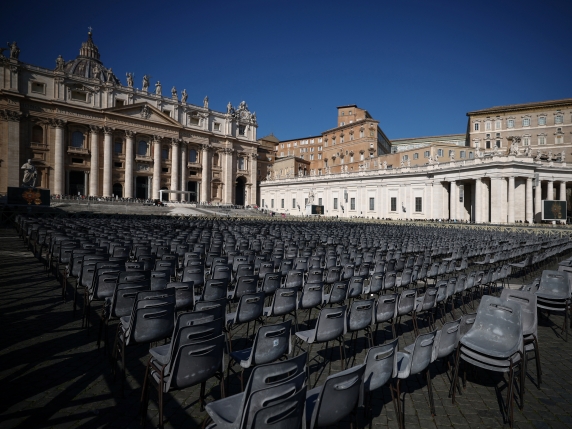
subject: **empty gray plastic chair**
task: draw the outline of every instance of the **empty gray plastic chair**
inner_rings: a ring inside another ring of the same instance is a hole
[[[257,292],[259,293],[245,294],[241,296],[235,312],[226,313],[226,327],[228,338],[228,345],[231,352],[232,352],[232,330],[236,328],[238,325],[246,323],[255,322],[262,316],[264,307],[264,299],[265,297],[263,292]],[[249,325],[247,326],[246,338],[248,336]],[[254,323],[254,328],[256,327],[256,323]]]
[[[433,351],[433,347],[436,335],[436,330],[430,333],[419,335],[414,343],[406,347],[403,352],[397,352],[397,369],[398,371],[395,386],[390,386],[397,398],[399,427],[403,429],[405,424],[404,419],[405,414],[404,410],[405,404],[405,396],[403,402],[403,410],[401,404],[401,397],[400,382],[412,375],[424,373],[427,383],[429,395],[430,411],[433,417],[435,415],[435,411],[429,366],[432,361]]]
[[[371,410],[373,397],[372,392],[392,382],[397,376],[397,362],[398,338],[388,343],[368,349],[364,362],[365,367],[364,378],[364,404],[366,417]],[[397,404],[393,396],[393,404],[397,415]]]
[[[440,330],[437,331],[434,345],[432,361],[450,357],[457,348],[460,337],[461,329],[460,331],[461,318],[457,319],[457,320],[445,323]],[[443,365],[446,363],[443,360]]]
[[[359,403],[362,390],[363,377],[365,370],[365,365],[359,365],[328,377],[323,385],[308,391],[306,401],[306,413],[307,429],[312,429],[322,427],[327,427],[337,423],[355,411]]]
[[[417,292],[416,290],[405,290],[400,293],[396,308],[395,316],[393,319],[393,324],[396,325],[400,323],[401,317],[407,314],[411,314],[413,328],[416,330],[416,325],[417,325],[415,309],[416,306]]]
[[[395,325],[392,320],[396,317],[397,303],[399,298],[399,294],[389,294],[387,295],[380,295],[376,303],[375,315],[376,331],[376,337],[378,332],[379,324],[382,323],[387,322],[391,323],[392,334],[392,338],[395,338],[396,335],[395,330]]]
[[[322,300],[322,304],[325,305],[330,304],[330,306],[344,302],[347,296],[348,286],[348,281],[338,281],[333,283],[330,289],[329,293],[323,293]]]
[[[260,326],[254,339],[252,347],[230,353],[227,373],[230,375],[233,363],[238,363],[241,368],[240,378],[241,384],[241,391],[244,391],[244,370],[262,364],[270,363],[279,359],[287,354],[291,354],[291,342],[290,337],[292,324],[290,320],[273,325]]]
[[[273,317],[282,316],[284,321],[286,315],[292,315],[294,320],[295,328],[296,332],[298,329],[297,316],[296,312],[297,304],[297,288],[278,288],[274,293],[271,303],[269,307],[264,307],[263,314],[266,317]]]
[[[415,312],[416,315],[415,320],[415,335],[419,335],[418,316],[423,313],[427,313],[428,314],[427,318],[430,329],[434,329],[434,322],[432,313],[435,309],[438,289],[434,287],[427,287],[424,294],[416,297]]]
[[[290,396],[284,399],[273,401],[268,405],[255,412],[251,422],[247,422],[246,429],[290,429],[302,427],[304,416],[304,412],[307,393],[307,389],[305,385],[302,389]]]
[[[487,295],[481,299],[473,327],[460,339],[457,350],[454,375],[451,385],[453,403],[455,404],[456,386],[459,369],[460,360],[485,369],[509,374],[506,405],[506,410],[511,428],[513,421],[513,387],[516,368],[521,366],[523,361],[523,337],[521,311],[521,306],[515,302]],[[521,370],[521,389],[520,396],[522,397],[524,371]]]
[[[371,330],[371,325],[373,324],[374,320],[375,301],[372,298],[368,300],[354,300],[350,306],[347,317],[347,325],[346,332],[351,333],[350,343],[351,341],[354,345],[354,352],[355,350],[355,343],[360,330],[364,330],[368,346],[368,347],[373,347],[374,341]],[[354,334],[356,335],[356,339],[354,341]]]
[[[540,283],[536,292],[537,298],[537,308],[544,309],[553,312],[564,312],[564,324],[561,331],[565,331],[565,340],[568,341],[568,315],[571,297],[570,288],[570,282],[567,273],[561,271],[543,270]]]

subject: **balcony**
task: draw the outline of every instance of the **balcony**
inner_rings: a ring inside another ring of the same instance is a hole
[[[89,155],[90,152],[88,148],[82,147],[80,147],[68,146],[68,151],[67,149],[68,154],[72,154]]]
[[[195,169],[202,169],[202,165],[200,163],[196,162],[188,162],[187,165],[188,168]]]
[[[136,161],[145,162],[151,162],[153,161],[151,156],[147,155],[136,154],[136,158],[135,156]]]
[[[43,143],[34,142],[30,142],[30,147],[31,149],[42,150],[48,150],[47,144]]]

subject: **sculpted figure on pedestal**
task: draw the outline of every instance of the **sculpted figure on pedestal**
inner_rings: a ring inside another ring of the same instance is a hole
[[[155,85],[155,94],[157,95],[161,95],[162,93],[162,86],[160,82],[161,81],[157,81],[157,83]]]
[[[188,96],[187,91],[186,93],[186,89],[183,89],[182,93],[181,94],[181,102],[186,103]]]
[[[17,45],[18,44],[14,41],[11,45],[8,41],[7,45],[9,46],[10,52],[10,58],[14,59],[18,59],[19,58],[20,50]]]
[[[147,91],[149,86],[149,78],[151,78],[147,75],[145,75],[143,76],[143,80],[142,87],[143,91]]]
[[[127,83],[128,87],[133,87],[133,73],[126,73],[127,81]]]
[[[59,72],[63,72],[64,70],[64,66],[65,62],[62,56],[60,54],[56,60],[56,68],[55,70]]]
[[[22,165],[21,170],[25,170],[22,185],[22,187],[28,187],[32,188],[35,187],[35,183],[37,178],[37,171],[35,167],[31,162],[31,159],[28,159],[26,163]]]

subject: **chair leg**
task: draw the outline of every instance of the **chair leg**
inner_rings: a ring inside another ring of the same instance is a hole
[[[158,386],[158,390],[159,408],[159,429],[163,429],[163,395],[163,387],[161,381]]]
[[[452,403],[455,404],[456,388],[458,374],[460,361],[460,346],[458,346],[455,358],[455,363],[453,371],[453,375],[450,388],[449,395],[452,399]]]
[[[429,368],[427,368],[426,373],[426,378],[428,387],[430,406],[430,410],[433,417],[436,415],[434,401],[432,389],[431,378],[431,376]]]
[[[538,341],[536,337],[534,337],[534,340],[533,345],[534,343],[535,357],[536,363],[538,388],[540,389],[541,387],[541,380],[542,374],[540,360],[540,356],[539,352]]]
[[[204,411],[205,399],[204,401],[205,394],[206,382],[202,382],[201,385],[199,401],[200,401],[200,410],[201,412]]]
[[[147,365],[145,373],[144,383],[142,389],[140,409],[141,425],[144,427],[147,414],[148,405],[149,397],[149,386],[147,385],[148,381],[149,365],[150,367],[151,358],[150,358]]]

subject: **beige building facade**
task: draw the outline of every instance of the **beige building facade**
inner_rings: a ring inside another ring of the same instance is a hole
[[[38,171],[36,186],[49,189],[53,195],[76,194],[91,196],[159,199],[159,190],[189,192],[184,195],[171,194],[168,199],[243,205],[257,203],[258,161],[257,118],[244,101],[234,107],[229,101],[225,113],[210,109],[208,97],[198,104],[188,103],[186,90],[163,88],[160,82],[151,82],[148,76],[143,76],[140,90],[135,87],[133,74],[127,72],[125,85],[101,60],[98,49],[90,32],[87,41],[82,44],[78,57],[68,62],[58,56],[55,69],[42,68],[20,61],[20,50],[15,43],[11,46],[9,55],[0,59],[0,193],[5,193],[7,188],[21,186],[23,174],[20,166],[30,159]]]

